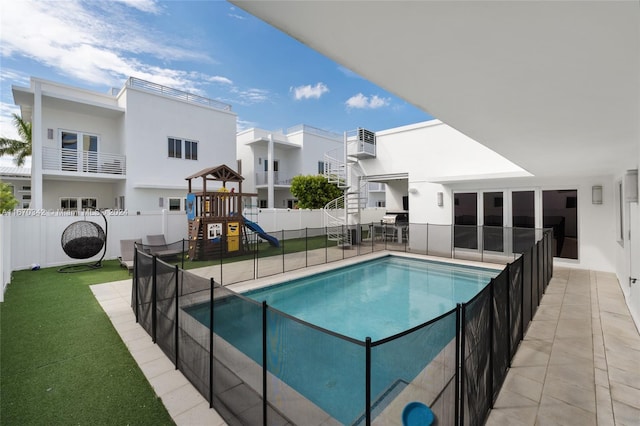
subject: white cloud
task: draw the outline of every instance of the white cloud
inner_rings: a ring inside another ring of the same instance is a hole
[[[128,6],[139,10],[143,12],[155,14],[160,14],[161,10],[158,4],[153,0],[115,0]]]
[[[325,93],[329,92],[329,88],[322,82],[318,82],[315,86],[308,85],[300,86],[293,88],[289,89],[294,92],[294,98],[297,100],[305,99],[314,98],[318,99]]]
[[[211,76],[206,78],[207,81],[214,83],[229,84],[229,85],[233,83],[232,80],[222,76]]]
[[[177,45],[175,41],[136,20],[127,10],[130,6],[147,13],[159,13],[159,8],[154,1],[87,2],[72,0],[61,2],[22,0],[3,3],[3,12],[1,16],[2,36],[0,52],[3,57],[17,56],[28,57],[63,74],[89,83],[103,85],[115,85],[130,76],[153,75],[153,81],[160,79],[175,81],[189,78],[189,73],[169,68],[151,65],[134,58],[144,55],[167,61],[172,60],[196,60],[211,63],[211,59],[197,49]],[[172,87],[178,88],[196,86],[194,82],[180,81]]]
[[[377,95],[373,95],[369,98],[361,93],[359,93],[349,98],[345,103],[347,108],[360,109],[375,109],[389,105],[391,99],[387,98],[382,98]]]

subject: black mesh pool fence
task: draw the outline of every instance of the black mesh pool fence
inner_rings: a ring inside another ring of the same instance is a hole
[[[140,324],[167,356],[229,425],[299,424],[303,425],[332,423],[367,425],[374,421],[386,424],[401,424],[401,419],[394,417],[408,401],[421,401],[431,407],[440,425],[473,425],[484,424],[503,383],[511,361],[553,274],[552,240],[550,232],[544,232],[535,243],[512,261],[472,299],[443,315],[397,335],[375,341],[354,339],[326,330],[237,293],[213,280],[196,275],[140,250],[136,250],[132,292],[132,307]],[[306,229],[294,232],[271,233],[285,242],[277,247],[275,271],[293,270],[330,261],[330,239],[320,230]],[[361,227],[358,244],[347,257],[369,253],[383,247],[431,254],[435,251],[451,257],[454,253],[454,227],[428,225],[412,227],[411,235],[419,237],[424,245],[410,250],[397,241],[375,241],[375,230]],[[257,272],[267,267],[265,255],[253,257]],[[472,237],[466,232],[458,236],[468,242]],[[292,249],[296,244],[302,251]]]

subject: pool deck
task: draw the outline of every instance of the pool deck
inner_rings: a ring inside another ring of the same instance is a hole
[[[632,320],[615,274],[555,267],[554,274],[533,320],[515,356],[504,384],[486,425],[640,425],[640,336]],[[93,293],[156,393],[177,425],[226,425],[218,414],[173,365],[145,331],[136,322],[130,305],[131,279],[91,286]],[[337,264],[333,263],[298,271],[295,275],[334,268]],[[282,279],[280,275],[259,281],[264,285]],[[248,287],[247,283],[232,288]],[[364,257],[348,261],[362,261]],[[205,275],[211,271],[200,271]]]

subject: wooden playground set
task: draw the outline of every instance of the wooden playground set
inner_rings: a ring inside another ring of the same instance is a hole
[[[188,248],[188,257],[193,260],[207,260],[246,254],[251,252],[247,230],[251,231],[267,241],[273,246],[278,247],[280,242],[274,237],[265,233],[260,226],[243,216],[243,197],[255,197],[256,193],[242,193],[242,186],[243,177],[225,164],[215,167],[202,170],[197,173],[186,178],[188,182],[187,209],[189,243]],[[202,192],[192,192],[192,183],[193,179],[202,179]],[[222,182],[222,186],[210,185],[208,190],[208,183]]]

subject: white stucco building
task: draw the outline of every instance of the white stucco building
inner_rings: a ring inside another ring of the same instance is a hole
[[[74,210],[89,207],[126,209],[131,212],[164,209],[182,211],[187,187],[184,178],[210,165],[226,164],[235,168],[235,150],[236,116],[230,105],[135,78],[129,78],[121,89],[104,94],[32,77],[30,87],[13,86],[14,101],[20,107],[22,118],[32,123],[31,209],[63,209]]]
[[[0,167],[0,182],[8,184],[11,188],[13,195],[18,202],[16,208],[29,208],[31,201],[31,175],[30,168],[26,167],[11,167],[13,166],[6,167]]]
[[[258,194],[258,208],[294,208],[296,200],[290,191],[292,178],[298,175],[309,175],[322,174],[324,169],[323,159],[327,151],[343,149],[343,135],[305,125],[298,125],[285,130],[271,131],[253,128],[237,133],[237,157],[242,163],[242,174],[245,178],[243,186],[244,191]]]

